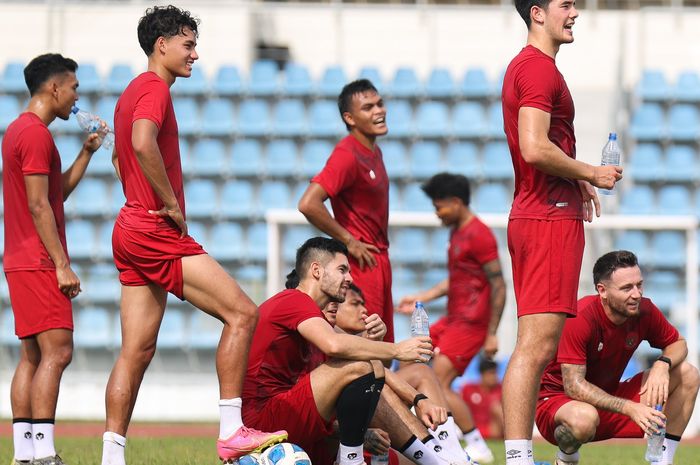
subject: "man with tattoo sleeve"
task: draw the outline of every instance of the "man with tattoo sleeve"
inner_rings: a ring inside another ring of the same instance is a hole
[[[664,454],[662,460],[651,465],[671,465],[677,446],[692,414],[700,382],[699,370],[685,361],[688,345],[650,299],[643,297],[643,281],[636,255],[625,250],[610,252],[599,258],[594,266],[593,276],[597,294],[585,297],[578,301],[578,315],[565,323],[556,358],[545,370],[537,404],[536,423],[543,436],[550,442],[559,446],[555,465],[574,465],[580,463],[578,450],[584,443],[612,438],[639,438],[665,424]],[[621,382],[620,378],[627,364],[642,340],[647,340],[651,346],[663,350],[650,369]],[[662,412],[655,409],[656,405],[662,405]]]

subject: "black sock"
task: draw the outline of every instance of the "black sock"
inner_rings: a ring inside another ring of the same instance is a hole
[[[666,433],[665,436],[665,438],[679,442],[680,442],[681,438],[681,436],[671,435],[673,434]]]
[[[384,384],[384,378],[375,379],[374,373],[369,373],[354,380],[343,389],[336,403],[336,413],[339,425],[340,442],[344,445],[353,447],[362,445],[369,423],[373,416],[378,403],[380,394]]]

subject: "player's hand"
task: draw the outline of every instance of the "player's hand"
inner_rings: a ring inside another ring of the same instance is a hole
[[[78,277],[68,265],[64,267],[56,267],[56,275],[60,291],[71,299],[75,298],[81,292],[80,281]]]
[[[103,134],[98,131],[88,134],[83,144],[83,148],[89,153],[92,154],[99,149],[102,143],[103,139]]]
[[[623,408],[623,413],[629,417],[647,434],[658,433],[660,427],[664,425],[666,421],[666,417],[663,413],[643,404],[630,401],[627,401]]]
[[[361,270],[364,270],[365,266],[372,268],[376,266],[376,259],[372,253],[380,253],[380,250],[376,246],[362,242],[354,238],[352,238],[347,245],[348,252],[357,260]]]
[[[583,205],[583,219],[587,222],[592,222],[594,212],[596,217],[600,217],[600,202],[595,188],[587,181],[579,180],[578,183],[582,195]]]
[[[492,359],[498,351],[498,337],[494,334],[489,334],[486,339],[483,346],[484,355],[489,359]]]
[[[421,300],[417,293],[412,295],[408,295],[403,297],[399,302],[398,306],[396,308],[396,312],[403,314],[411,314],[414,309],[416,301]]]
[[[417,417],[420,418],[423,423],[426,427],[434,430],[437,426],[446,422],[447,418],[447,409],[434,404],[430,399],[421,399],[415,407]]]
[[[366,337],[371,340],[378,341],[382,341],[387,332],[386,324],[382,320],[377,314],[373,314],[366,317],[365,322],[365,329]]]
[[[364,448],[373,455],[382,455],[388,453],[389,449],[391,445],[390,438],[388,433],[378,428],[368,428],[366,434],[365,432]]]
[[[653,408],[657,405],[664,405],[668,399],[668,392],[670,379],[669,372],[669,366],[664,362],[656,362],[652,366],[646,381],[640,391],[640,401],[648,406]]]
[[[426,336],[417,336],[395,344],[397,351],[395,358],[401,361],[414,362],[427,362],[429,358],[433,356],[432,345],[430,337]]]
[[[623,176],[622,174],[623,168],[619,166],[611,165],[607,165],[605,166],[594,166],[594,171],[592,179],[589,180],[592,185],[599,188],[612,189],[617,181],[621,180]]]
[[[182,212],[178,204],[174,208],[170,209],[165,206],[159,210],[150,210],[148,211],[150,214],[162,217],[169,217],[174,221],[181,232],[180,238],[185,237],[188,233],[188,228]]]

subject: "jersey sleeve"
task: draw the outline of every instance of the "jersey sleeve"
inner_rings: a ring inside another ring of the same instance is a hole
[[[557,70],[553,63],[543,59],[530,60],[524,64],[516,80],[516,84],[520,98],[520,102],[519,107],[533,107],[549,113],[553,110],[560,86],[560,82]]]
[[[483,225],[482,229],[478,235],[477,243],[474,249],[474,255],[478,263],[483,266],[485,264],[494,260],[498,259],[498,248],[496,239],[489,226]]]
[[[649,333],[647,339],[650,345],[655,348],[662,349],[675,342],[679,339],[680,335],[677,329],[672,325],[668,321],[660,310],[649,300],[651,322],[648,329]]]
[[[323,319],[323,314],[314,301],[307,296],[300,293],[300,295],[290,296],[290,299],[282,309],[279,309],[281,318],[285,327],[290,330],[297,331],[299,324],[311,318],[318,317]]]
[[[20,156],[21,163],[21,167],[23,175],[36,175],[34,174],[46,175],[50,174],[51,161],[55,146],[54,142],[48,130],[44,127],[37,124],[26,127],[19,136],[17,140],[17,149]]]
[[[336,147],[326,163],[322,171],[312,178],[311,182],[321,185],[328,195],[332,198],[354,183],[356,175],[356,165],[354,155],[349,151]]]
[[[170,99],[170,95],[168,87],[163,83],[155,81],[149,81],[143,83],[140,88],[138,98],[137,96],[131,123],[141,119],[146,119],[152,121],[160,130],[164,121]]]
[[[580,317],[567,319],[564,326],[558,348],[557,357],[557,362],[566,364],[585,365],[587,360],[587,345],[592,333],[592,326],[590,320]]]

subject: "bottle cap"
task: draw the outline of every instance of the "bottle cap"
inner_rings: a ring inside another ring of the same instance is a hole
[[[611,132],[610,134],[609,132],[609,140],[617,140],[617,134],[615,132]]]
[[[657,404],[655,407],[655,410],[660,411],[662,411],[662,406],[661,404]]]
[[[74,105],[73,107],[72,105],[71,111],[73,114],[77,114],[78,111],[80,111],[78,107]]]
[[[423,303],[420,301],[416,301],[415,306],[418,307],[423,307]]]

